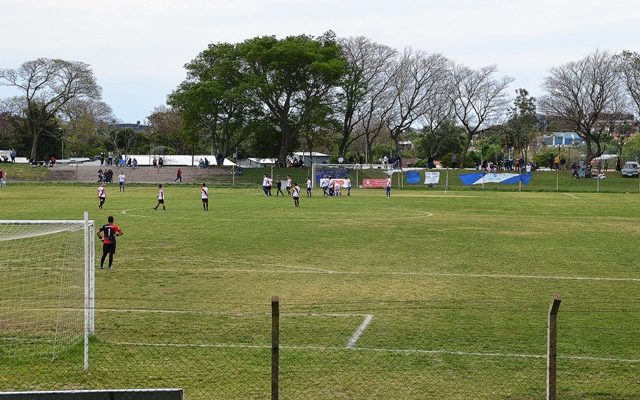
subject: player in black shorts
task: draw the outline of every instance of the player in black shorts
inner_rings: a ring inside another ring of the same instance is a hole
[[[113,256],[116,250],[116,236],[121,236],[123,232],[120,227],[114,224],[114,217],[109,215],[108,219],[108,223],[104,225],[98,230],[97,235],[103,243],[103,254],[101,258],[100,269],[104,269],[104,264],[105,258],[109,255],[108,265],[108,269],[112,270]]]

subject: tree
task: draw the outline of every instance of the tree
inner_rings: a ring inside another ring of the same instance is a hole
[[[624,160],[631,160],[638,161],[640,158],[640,133],[636,133],[629,137],[626,141],[622,154]]]
[[[247,126],[258,106],[250,94],[251,88],[246,74],[240,70],[246,64],[237,44],[219,43],[210,45],[185,67],[187,71],[187,79],[169,96],[169,104],[179,110],[182,116],[187,140],[193,145],[202,132],[209,138],[211,152],[220,163],[238,147],[250,135]]]
[[[397,64],[393,75],[391,87],[394,104],[387,126],[390,136],[395,143],[396,153],[400,156],[400,136],[420,118],[426,116],[430,105],[440,105],[439,100],[443,94],[447,94],[447,80],[449,61],[444,57],[438,54],[429,54],[406,50]]]
[[[18,98],[22,105],[22,115],[25,121],[24,127],[32,138],[31,153],[31,158],[36,159],[38,152],[38,143],[41,136],[46,134],[54,135],[50,130],[52,123],[59,115],[63,107],[69,102],[75,99],[87,99],[100,100],[101,90],[97,83],[89,65],[81,62],[69,61],[54,59],[39,58],[39,59],[23,63],[18,69],[0,69],[0,81],[4,81],[6,86],[10,86],[19,90],[21,94]]]
[[[516,96],[511,109],[509,119],[501,131],[505,148],[511,148],[516,152],[521,153],[525,160],[528,159],[528,152],[529,146],[537,134],[536,98],[530,96],[527,90],[521,88],[516,91]]]
[[[170,147],[178,154],[194,154],[195,137],[187,132],[181,112],[176,109],[163,106],[155,107],[147,119],[149,127],[148,139],[150,143],[156,143]]]
[[[309,122],[314,116],[314,109],[333,103],[333,88],[337,85],[344,72],[346,65],[333,33],[329,32],[323,36],[316,38],[304,35],[287,37],[279,40],[272,36],[257,37],[241,43],[238,47],[244,62],[242,71],[247,74],[249,83],[248,89],[262,104],[265,110],[264,117],[280,132],[280,142],[278,154],[278,163],[284,164],[293,144],[297,139],[302,129],[309,126]]]
[[[624,86],[631,100],[635,105],[640,115],[640,53],[628,51],[624,51],[617,57],[620,62],[619,69]]]
[[[61,128],[58,137],[64,144],[65,154],[70,154],[75,156],[96,154],[108,139],[106,135],[110,128],[116,121],[111,109],[107,104],[100,100],[75,98],[66,103],[60,110],[59,117]]]
[[[384,79],[388,67],[396,55],[396,51],[387,46],[376,43],[365,37],[360,36],[340,40],[342,54],[347,64],[345,73],[339,84],[338,103],[338,108],[341,121],[341,136],[338,148],[338,155],[344,157],[349,147],[358,137],[353,135],[356,128],[366,116],[366,102],[368,97],[379,85],[379,81]]]
[[[460,123],[465,129],[467,136],[466,144],[461,159],[460,165],[464,165],[467,152],[474,137],[492,128],[499,123],[505,112],[509,101],[505,91],[513,79],[509,77],[493,78],[497,71],[497,67],[492,65],[475,70],[462,66],[455,66],[451,69],[452,91],[451,99],[454,113]]]
[[[616,59],[606,52],[597,51],[580,60],[553,68],[543,84],[546,94],[540,101],[541,108],[548,117],[558,120],[563,126],[576,132],[585,142],[587,150],[586,160],[587,164],[594,158],[604,153],[605,143],[611,139],[612,124],[617,121],[625,110],[626,106]]]
[[[416,140],[415,145],[418,157],[424,159],[440,159],[444,158],[449,154],[457,154],[463,149],[466,142],[466,131],[461,127],[456,125],[454,120],[439,122],[435,128],[431,128],[429,125],[425,125],[420,136]]]

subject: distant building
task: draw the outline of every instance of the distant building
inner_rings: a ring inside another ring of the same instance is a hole
[[[547,146],[560,147],[571,146],[577,144],[582,144],[584,141],[577,133],[573,132],[554,132],[549,135],[544,135],[542,139],[542,143]]]
[[[302,160],[305,166],[311,166],[311,164],[327,164],[329,161],[330,155],[317,152],[303,152],[299,151],[293,153],[293,156],[289,156],[287,159],[290,165],[295,157],[298,161]]]
[[[110,125],[113,127],[111,128],[120,129],[131,129],[135,131],[136,132],[142,132],[147,130],[151,127],[148,125],[143,125],[142,123],[141,125],[139,121],[136,123],[121,123]]]

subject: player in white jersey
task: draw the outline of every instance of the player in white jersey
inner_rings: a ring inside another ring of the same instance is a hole
[[[312,195],[312,182],[310,178],[308,178],[306,184],[307,197],[311,197]]]
[[[292,195],[291,191],[292,185],[292,180],[290,176],[288,174],[287,178],[286,189],[288,193],[289,197],[290,196]]]
[[[386,197],[391,197],[391,190],[392,182],[391,177],[388,177],[386,183]]]
[[[156,211],[161,204],[164,211],[165,209],[166,211],[165,202],[165,197],[164,190],[161,183],[158,186],[158,197],[157,195],[158,203],[154,208]]]
[[[295,207],[299,207],[300,187],[299,187],[297,182],[295,182],[295,183],[292,190],[292,194],[294,201],[294,205]]]
[[[121,172],[118,177],[119,185],[119,190],[123,192],[125,189],[126,178],[124,172]]]
[[[347,190],[347,196],[350,196],[351,190],[351,182],[350,178],[347,177],[345,184],[345,186]]]
[[[208,189],[205,183],[203,183],[201,189],[200,188],[202,202],[204,211],[208,211]]]
[[[98,209],[102,209],[104,204],[106,200],[106,189],[103,181],[99,186],[97,190],[98,200],[99,198],[99,204]]]

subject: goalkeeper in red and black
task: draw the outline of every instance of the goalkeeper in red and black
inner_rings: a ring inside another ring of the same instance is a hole
[[[106,256],[109,255],[108,265],[108,269],[111,270],[112,268],[113,256],[116,251],[116,237],[121,236],[123,232],[120,227],[114,224],[114,220],[113,216],[108,216],[108,223],[104,225],[98,230],[97,235],[103,243],[103,254],[101,258],[100,267],[101,271],[103,269]]]

